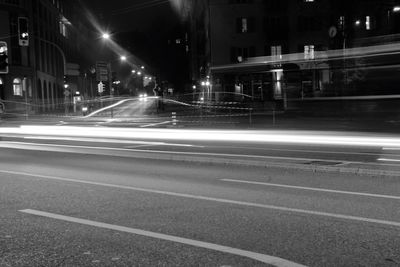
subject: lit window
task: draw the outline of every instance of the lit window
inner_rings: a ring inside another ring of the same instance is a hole
[[[19,78],[15,78],[13,81],[13,92],[14,96],[22,96],[23,92],[22,84],[22,80]]]
[[[67,28],[65,24],[65,22],[64,24],[61,20],[59,23],[60,30],[59,28],[60,32],[60,34],[64,36],[65,37],[67,37]]]
[[[366,16],[366,30],[371,30],[371,17],[370,16]]]
[[[305,45],[304,48],[304,58],[307,59],[315,59],[315,46],[313,45]]]
[[[271,56],[272,56],[277,60],[282,59],[282,46],[278,45],[279,46],[271,46]]]
[[[248,23],[247,18],[242,18],[241,21],[242,23],[241,32],[244,33],[248,32]]]

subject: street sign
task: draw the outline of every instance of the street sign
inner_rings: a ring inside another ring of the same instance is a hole
[[[96,63],[96,75],[97,81],[107,82],[109,79],[109,70],[108,63],[106,62],[99,61],[97,62]]]
[[[337,34],[337,28],[334,26],[332,26],[331,28],[330,26],[329,33],[330,38],[334,38]]]

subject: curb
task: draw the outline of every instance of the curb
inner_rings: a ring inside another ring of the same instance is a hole
[[[213,164],[224,165],[232,165],[252,167],[273,168],[308,171],[325,173],[335,173],[359,175],[396,177],[400,177],[400,171],[382,170],[352,167],[328,166],[321,166],[309,164],[287,163],[277,163],[269,161],[233,159],[231,158],[213,157],[215,158],[186,155],[180,155],[179,152],[155,151],[134,150],[130,151],[107,150],[100,148],[85,149],[85,151],[81,151],[77,150],[73,151],[62,151],[53,149],[50,147],[39,149],[36,151],[49,152],[80,154],[103,156],[109,156],[140,159],[147,159],[193,163]],[[6,137],[0,138],[0,140],[7,141],[13,141],[20,138]],[[18,148],[11,148],[9,149],[28,150],[30,149]]]

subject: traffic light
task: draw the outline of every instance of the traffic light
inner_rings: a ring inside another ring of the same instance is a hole
[[[5,42],[0,41],[0,73],[7,74],[9,70],[8,67],[8,52],[7,43]]]
[[[29,27],[28,18],[24,17],[19,17],[18,20],[18,27],[19,41],[19,45],[22,46],[29,46]]]

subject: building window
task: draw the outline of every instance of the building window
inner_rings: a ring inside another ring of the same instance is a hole
[[[15,78],[13,81],[13,95],[16,96],[21,96],[23,95],[22,80],[19,78]]]
[[[65,22],[64,24],[61,20],[59,23],[59,26],[60,34],[64,36],[65,37],[67,37],[67,28],[65,24]]]
[[[304,48],[304,58],[307,59],[315,59],[315,46],[313,45],[305,45]]]
[[[276,46],[271,46],[271,56],[275,59],[273,60],[278,60],[282,59],[282,46],[278,45]]]
[[[254,18],[238,18],[236,23],[237,33],[249,33],[254,31]]]

